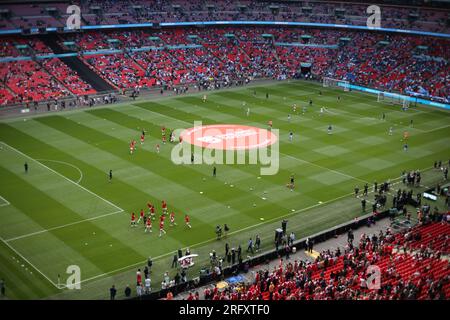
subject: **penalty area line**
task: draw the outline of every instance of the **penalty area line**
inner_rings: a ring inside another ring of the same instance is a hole
[[[15,148],[2,141],[0,141],[1,144],[3,144],[21,155],[40,165],[55,174],[61,177],[67,181],[79,187],[85,191],[91,194],[107,203],[112,206],[116,209],[122,212],[124,211],[123,209],[109,201],[79,184],[63,175],[56,171],[45,165],[41,162],[29,156]]]
[[[41,271],[33,264],[27,259],[18,251],[8,243],[2,238],[0,236],[0,241],[3,243],[11,250],[29,265],[34,269],[42,276],[54,286],[55,288],[60,289],[61,289],[60,286],[55,283],[47,276]]]
[[[29,237],[56,230],[67,227],[99,219],[116,214],[121,213],[124,211],[122,210],[118,210],[113,212],[93,217],[86,219],[81,220],[66,224],[46,229],[15,237],[4,240],[5,242],[9,242]]]
[[[10,205],[10,202],[5,199],[4,197],[0,196],[0,199],[5,203],[0,204],[0,207],[6,206]]]

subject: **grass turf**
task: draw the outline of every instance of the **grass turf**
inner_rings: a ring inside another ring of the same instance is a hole
[[[221,250],[225,241],[246,247],[246,239],[260,233],[264,248],[270,248],[274,230],[283,216],[289,216],[288,229],[296,231],[299,238],[349,220],[361,214],[358,201],[349,197],[354,187],[399,176],[402,170],[423,169],[431,166],[435,159],[450,159],[450,129],[447,111],[419,106],[404,112],[401,107],[378,103],[375,96],[322,88],[316,84],[298,81],[212,92],[208,93],[207,103],[201,101],[202,93],[79,111],[57,113],[44,116],[6,120],[0,123],[1,148],[0,167],[0,220],[0,276],[6,279],[9,297],[22,299],[45,298],[102,298],[112,282],[120,286],[134,282],[134,271],[151,255],[155,261],[153,287],[158,288],[158,280],[170,264],[172,254],[177,248],[191,246],[200,256],[190,275],[195,276],[200,265],[207,264],[209,249]],[[259,177],[259,165],[217,165],[218,174],[216,178],[211,177],[211,165],[175,166],[170,160],[171,144],[161,145],[161,125],[171,129],[193,127],[193,122],[200,120],[205,124],[242,124],[265,128],[269,119],[280,132],[280,169],[277,175]],[[142,226],[132,229],[129,225],[130,211],[138,212],[149,201],[155,204],[158,212],[163,198],[176,213],[178,225],[172,228],[166,224],[167,235],[159,238],[155,222],[152,234],[144,234]],[[82,291],[56,289],[68,276],[66,269],[70,264],[81,267]],[[138,145],[135,155],[129,156],[128,142],[133,138],[137,140],[143,127],[148,131],[144,146]],[[215,225],[228,223],[232,232],[227,240],[215,241]],[[292,172],[296,177],[297,189],[291,193],[285,186]],[[404,153],[402,138],[404,130],[410,132],[409,151]],[[193,228],[187,229],[182,218],[185,212],[190,214]],[[312,98],[313,104],[303,116],[302,107]],[[113,169],[113,182],[107,180],[108,169]],[[248,117],[242,106],[243,100],[251,111]],[[328,124],[333,124],[333,135],[327,135]],[[24,173],[23,162],[29,162],[29,173]],[[157,155],[154,147],[159,142],[162,151]],[[294,141],[289,143],[288,134],[294,131]],[[297,114],[292,113],[292,103],[297,103]],[[321,106],[327,107],[324,116],[319,115]],[[389,127],[393,127],[394,135],[388,136]],[[387,120],[380,120],[384,111]],[[432,182],[439,178],[434,172]],[[408,126],[413,118],[413,127]]]

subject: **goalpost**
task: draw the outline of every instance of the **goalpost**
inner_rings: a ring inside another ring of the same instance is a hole
[[[323,87],[339,88],[344,90],[345,91],[350,91],[350,85],[349,81],[342,80],[330,78],[328,77],[324,77],[323,80]]]
[[[377,102],[381,102],[390,104],[395,105],[401,105],[404,110],[409,108],[410,102],[409,98],[408,97],[393,93],[385,92],[378,92]]]

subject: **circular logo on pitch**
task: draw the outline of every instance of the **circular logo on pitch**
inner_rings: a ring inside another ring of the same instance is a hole
[[[184,142],[210,149],[229,150],[243,150],[267,147],[277,141],[277,136],[268,130],[256,127],[250,126],[230,124],[221,124],[219,125],[212,125],[198,126],[184,130],[181,134],[181,137]]]

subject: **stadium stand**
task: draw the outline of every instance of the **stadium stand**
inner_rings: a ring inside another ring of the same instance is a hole
[[[306,77],[320,78],[330,77],[381,90],[417,95],[442,102],[448,102],[450,94],[448,84],[449,64],[448,39],[389,33],[311,28],[263,27],[224,27],[210,28],[172,28],[95,31],[55,35],[62,50],[66,52],[94,51],[82,58],[96,73],[119,89],[190,83],[201,81],[221,81],[226,83],[238,79],[268,78],[279,79]],[[135,1],[131,7],[126,1],[101,1],[73,2],[81,7],[83,24],[124,24],[144,22],[169,22],[223,20],[235,20],[318,22],[332,24],[366,25],[366,4],[338,2],[314,1],[289,3],[281,1],[243,1],[238,4],[225,0],[219,0],[211,4],[205,1],[195,2],[180,0],[165,2],[150,0]],[[65,3],[55,2],[38,4],[0,4],[3,10],[2,31],[10,28],[63,27],[68,16]],[[426,7],[385,5],[381,7],[383,14],[383,27],[449,33],[448,10]],[[54,52],[38,36],[28,37],[6,35],[0,46],[0,57],[37,56]],[[17,90],[9,87],[3,78],[2,105],[13,101],[8,94]],[[51,99],[67,94],[52,91],[44,96]],[[122,51],[105,53],[95,51],[112,49]],[[4,68],[15,67],[9,63],[1,63]],[[114,72],[121,59],[120,73]],[[43,97],[30,91],[29,97]],[[60,78],[50,77],[49,81],[59,82]],[[161,52],[154,52],[154,47],[162,48]],[[79,94],[77,90],[69,89],[72,94]],[[72,41],[75,46],[67,47]],[[77,87],[84,81],[77,81]],[[44,64],[54,65],[55,61]],[[81,92],[89,92],[85,87]],[[136,53],[134,49],[143,49]],[[26,91],[34,90],[33,86]],[[160,68],[164,63],[165,69]]]
[[[448,252],[448,240],[450,236],[450,228],[448,222],[436,222],[428,224],[419,225],[401,233],[395,234],[389,229],[385,232],[381,231],[371,237],[363,235],[355,247],[350,240],[342,252],[338,249],[333,252],[329,250],[321,252],[314,262],[300,261],[290,261],[286,263],[280,260],[279,266],[271,270],[261,270],[255,274],[255,281],[249,284],[241,283],[234,284],[223,290],[217,288],[211,289],[207,288],[203,293],[203,298],[208,300],[307,300],[352,299],[367,300],[372,299],[395,300],[405,300],[448,299],[450,295],[450,270],[448,260],[441,255]],[[377,265],[381,272],[381,278],[380,289],[373,290],[369,283],[372,273],[366,274],[368,265]],[[194,295],[188,295],[188,300],[195,299]]]
[[[76,72],[72,70],[65,64],[56,58],[50,59],[43,59],[43,65],[48,71],[48,72],[62,83],[63,83],[66,88],[70,90],[73,94],[78,95],[94,94],[97,92],[90,85],[80,79]]]
[[[83,22],[88,25],[109,24],[122,24],[139,23],[151,21],[160,22],[223,20],[291,21],[329,23],[334,24],[366,25],[366,5],[355,3],[317,1],[297,2],[288,3],[281,1],[241,1],[237,4],[227,0],[216,1],[212,4],[205,1],[193,3],[186,1],[161,2],[156,0],[149,0],[133,1],[134,6],[140,6],[139,9],[129,6],[126,1],[73,1],[73,3],[79,5],[83,13]],[[398,28],[439,32],[448,32],[448,13],[443,10],[432,8],[408,6],[395,6],[386,4],[381,6],[384,18],[383,27]],[[40,3],[31,5],[27,4],[0,5],[0,9],[8,9],[11,15],[0,25],[5,29],[39,27],[59,27],[64,25],[68,16],[66,12],[67,4],[55,2],[50,4]],[[304,3],[310,10],[303,10]],[[47,11],[50,7],[54,11]]]

